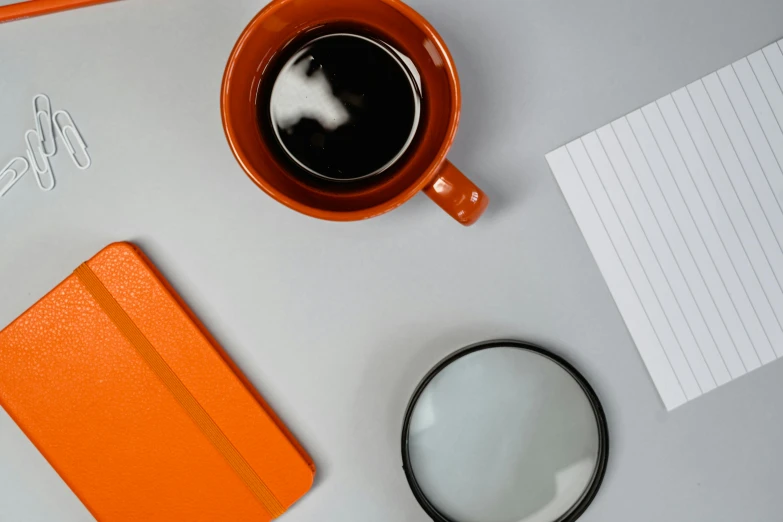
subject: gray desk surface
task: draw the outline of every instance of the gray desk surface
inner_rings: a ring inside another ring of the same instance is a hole
[[[593,383],[608,412],[613,444],[606,484],[582,520],[608,522],[699,521],[722,522],[780,520],[783,509],[783,364],[775,363],[667,414],[543,157],[546,152],[783,36],[783,3],[778,0],[590,0],[414,0],[410,2],[436,26],[452,49],[464,86],[463,120],[451,159],[485,188],[494,201],[486,218],[470,230],[456,225],[422,195],[382,218],[350,225],[321,222],[290,212],[254,188],[233,159],[221,130],[218,96],[225,61],[237,36],[262,3],[256,0],[125,0],[118,3],[0,25],[0,159],[23,153],[22,133],[30,126],[30,97],[47,92],[56,106],[70,109],[89,142],[95,167],[83,174],[58,155],[53,164],[60,184],[53,193],[41,193],[28,175],[0,204],[0,327],[5,326],[92,254],[115,240],[135,240],[153,259],[309,449],[320,467],[315,488],[283,518],[287,521],[397,522],[427,520],[410,493],[400,466],[398,441],[402,415],[411,390],[431,365],[455,349],[478,340],[506,336],[536,341],[571,359]],[[0,519],[14,522],[90,520],[90,515],[4,412],[0,414]]]

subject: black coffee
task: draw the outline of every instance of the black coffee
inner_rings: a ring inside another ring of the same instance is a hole
[[[352,181],[383,173],[389,169],[402,157],[413,141],[420,119],[421,99],[418,73],[410,60],[388,44],[376,38],[340,32],[312,39],[280,60],[279,73],[272,79],[272,87],[261,85],[258,116],[262,131],[271,131],[271,139],[298,170],[305,174],[336,181]]]

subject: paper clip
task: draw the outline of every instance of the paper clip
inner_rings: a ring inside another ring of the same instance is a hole
[[[0,198],[4,196],[21,178],[29,169],[30,164],[24,157],[15,157],[0,171],[0,184],[7,174],[11,174],[11,179],[4,187],[0,188]],[[20,169],[14,168],[14,164],[19,162],[23,163],[25,165]]]
[[[87,170],[91,165],[91,158],[87,150],[87,146],[80,132],[76,126],[70,114],[64,110],[60,110],[54,113],[53,118],[54,126],[67,148],[73,162],[79,170]],[[69,130],[79,146],[81,152],[85,158],[84,163],[81,163],[77,157],[75,148],[71,139],[67,134]],[[65,125],[61,125],[60,120],[64,118],[67,120]]]
[[[37,182],[40,189],[47,192],[52,190],[55,186],[56,182],[49,159],[43,152],[43,147],[41,139],[35,130],[28,130],[25,134],[25,139],[27,146],[26,152]],[[47,187],[43,182],[42,175],[46,173],[50,174],[51,184]],[[38,149],[43,167],[39,168],[34,149]],[[34,148],[30,140],[30,135],[35,135],[38,145]]]
[[[33,99],[32,104],[35,117],[36,130],[42,142],[42,151],[45,156],[50,157],[56,153],[57,147],[54,131],[52,108],[50,98],[45,94],[37,94]],[[51,143],[51,152],[47,152],[47,143]],[[38,99],[44,100],[46,103],[39,104]],[[40,104],[44,108],[38,108]]]

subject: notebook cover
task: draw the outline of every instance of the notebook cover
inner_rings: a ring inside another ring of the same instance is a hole
[[[98,521],[268,521],[279,515],[310,489],[315,471],[312,461],[255,390],[141,252],[129,243],[116,243],[101,251],[0,333],[0,403]]]

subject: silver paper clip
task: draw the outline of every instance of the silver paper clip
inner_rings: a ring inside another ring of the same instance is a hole
[[[50,163],[49,157],[44,154],[42,140],[35,130],[28,130],[25,134],[25,141],[27,145],[26,152],[37,182],[40,189],[47,192],[55,188],[56,181]],[[51,180],[51,182],[48,186],[44,184],[42,175],[48,173]],[[34,149],[37,149],[41,159],[42,167],[39,166]],[[36,141],[35,148],[30,140],[30,136],[35,136]]]
[[[0,189],[0,198],[4,196],[21,178],[29,169],[30,164],[24,157],[15,157],[0,171],[0,184],[3,180],[9,174],[11,177],[10,181]],[[17,168],[13,166],[17,163],[22,163],[24,167]]]
[[[80,132],[76,126],[70,114],[64,110],[60,110],[55,112],[52,118],[55,127],[70,155],[72,160],[76,167],[82,170],[88,169],[91,165],[91,158],[87,150],[87,146]],[[83,163],[79,161],[72,139],[68,134],[69,130],[73,138],[79,146],[80,152],[85,158]],[[60,121],[63,119],[67,120],[63,126]]]
[[[57,151],[57,146],[54,131],[52,108],[50,98],[45,94],[39,94],[33,97],[32,104],[35,117],[36,130],[42,143],[41,150],[45,156],[50,157],[54,155]],[[47,144],[51,144],[49,152],[47,149]],[[39,104],[39,99],[45,102]]]

